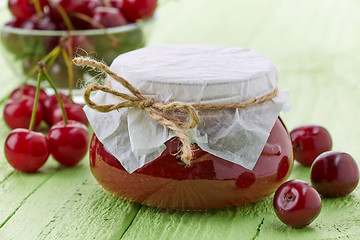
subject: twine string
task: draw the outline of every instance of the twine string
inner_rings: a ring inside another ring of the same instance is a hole
[[[179,139],[182,144],[180,149],[181,159],[186,165],[191,165],[192,153],[191,144],[188,135],[186,134],[186,130],[196,127],[200,122],[200,117],[197,110],[211,110],[245,108],[251,106],[265,102],[277,96],[278,92],[277,88],[272,92],[262,97],[252,99],[242,102],[226,104],[191,104],[184,102],[175,102],[167,103],[157,102],[152,98],[147,98],[142,95],[139,90],[134,87],[126,80],[111,70],[108,66],[103,63],[87,57],[78,57],[73,59],[73,63],[76,65],[86,67],[86,66],[96,68],[106,73],[116,81],[129,90],[132,95],[122,93],[113,89],[109,86],[104,86],[97,83],[90,84],[84,91],[84,98],[86,105],[97,111],[104,113],[124,108],[139,108],[147,111],[150,116],[160,124],[171,130]],[[101,91],[112,95],[122,100],[116,104],[99,105],[92,101],[90,97],[93,91]],[[186,112],[187,118],[185,119],[175,116],[170,113],[176,111]]]

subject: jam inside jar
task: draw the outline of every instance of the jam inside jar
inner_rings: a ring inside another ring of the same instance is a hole
[[[109,154],[94,133],[90,146],[90,168],[95,178],[104,189],[122,199],[160,208],[178,210],[202,210],[235,206],[258,201],[271,194],[288,178],[293,166],[292,148],[288,133],[282,121],[279,117],[275,123],[265,146],[253,170],[247,169],[237,164],[222,159],[204,151],[195,145],[194,154],[191,166],[185,166],[179,159],[177,155],[179,142],[175,137],[165,143],[167,147],[159,157],[130,174],[125,170],[115,157]]]

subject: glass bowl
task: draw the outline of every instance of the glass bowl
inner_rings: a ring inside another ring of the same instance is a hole
[[[2,54],[8,64],[13,70],[20,81],[24,81],[37,63],[59,44],[61,37],[68,36],[70,40],[73,56],[90,56],[109,64],[120,54],[146,46],[146,37],[150,31],[154,16],[153,18],[139,22],[117,27],[101,29],[62,31],[30,30],[6,26],[3,22],[0,27],[0,38],[2,49]],[[91,71],[72,66],[74,77],[74,81],[69,83],[68,69],[61,53],[49,69],[48,72],[51,78],[58,89],[63,92],[70,87],[75,89],[74,96],[78,91],[81,95],[81,89],[83,82],[92,78],[95,73]],[[29,77],[30,81],[35,81],[36,77],[36,72]]]

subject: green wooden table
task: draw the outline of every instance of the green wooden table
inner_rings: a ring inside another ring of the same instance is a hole
[[[360,124],[360,1],[354,0],[332,1],[295,0],[291,1],[279,0],[254,1],[250,0],[179,0],[168,1],[160,6],[154,28],[148,41],[149,45],[164,43],[220,44],[251,48],[270,58],[278,68],[281,88],[290,90],[293,107],[292,111],[282,116],[289,129],[299,124],[310,122],[320,124],[328,128],[334,140],[334,149],[349,152],[360,164]],[[6,161],[1,146],[0,163],[0,239],[177,239],[360,239],[360,192],[359,188],[347,197],[338,199],[323,199],[323,209],[317,220],[304,229],[293,229],[282,224],[277,218],[272,207],[272,195],[259,202],[234,208],[202,212],[186,212],[166,211],[118,200],[102,190],[90,173],[87,158],[75,168],[62,168],[51,158],[39,173],[29,175],[15,172]],[[19,83],[2,58],[0,58],[0,85],[1,115],[6,96]],[[309,181],[309,169],[296,164],[290,178]],[[0,142],[2,146],[10,131],[0,119]]]

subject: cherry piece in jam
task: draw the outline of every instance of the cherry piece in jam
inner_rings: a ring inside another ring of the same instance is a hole
[[[90,168],[97,181],[108,191],[122,199],[166,209],[189,210],[201,210],[234,206],[257,201],[273,193],[281,183],[285,181],[289,175],[293,166],[292,151],[291,143],[286,129],[279,118],[273,127],[266,145],[253,170],[250,170],[201,150],[198,146],[194,144],[194,155],[191,166],[187,167],[176,157],[179,141],[175,138],[170,140],[165,143],[167,147],[161,156],[130,174],[125,170],[115,157],[109,153],[94,134],[90,146]]]
[[[313,125],[307,124],[309,125],[302,125],[297,127],[290,132],[290,135],[293,146],[294,158],[299,162],[305,166],[310,167],[312,163],[313,163],[317,156],[324,152],[332,149],[332,140],[330,135],[328,131],[324,127],[317,125]]]
[[[359,170],[357,165],[354,159],[348,154],[344,152],[336,151],[328,151],[318,156],[314,162],[311,168],[311,183],[320,194],[326,197],[341,197],[345,196],[350,193],[355,189],[358,184],[359,180]]]
[[[279,187],[275,193],[273,203],[276,214],[281,221],[287,225],[296,228],[302,228],[308,225],[315,220],[320,213],[321,209],[321,200],[320,196],[316,190],[308,183],[303,181],[297,180],[293,180],[286,182]]]

